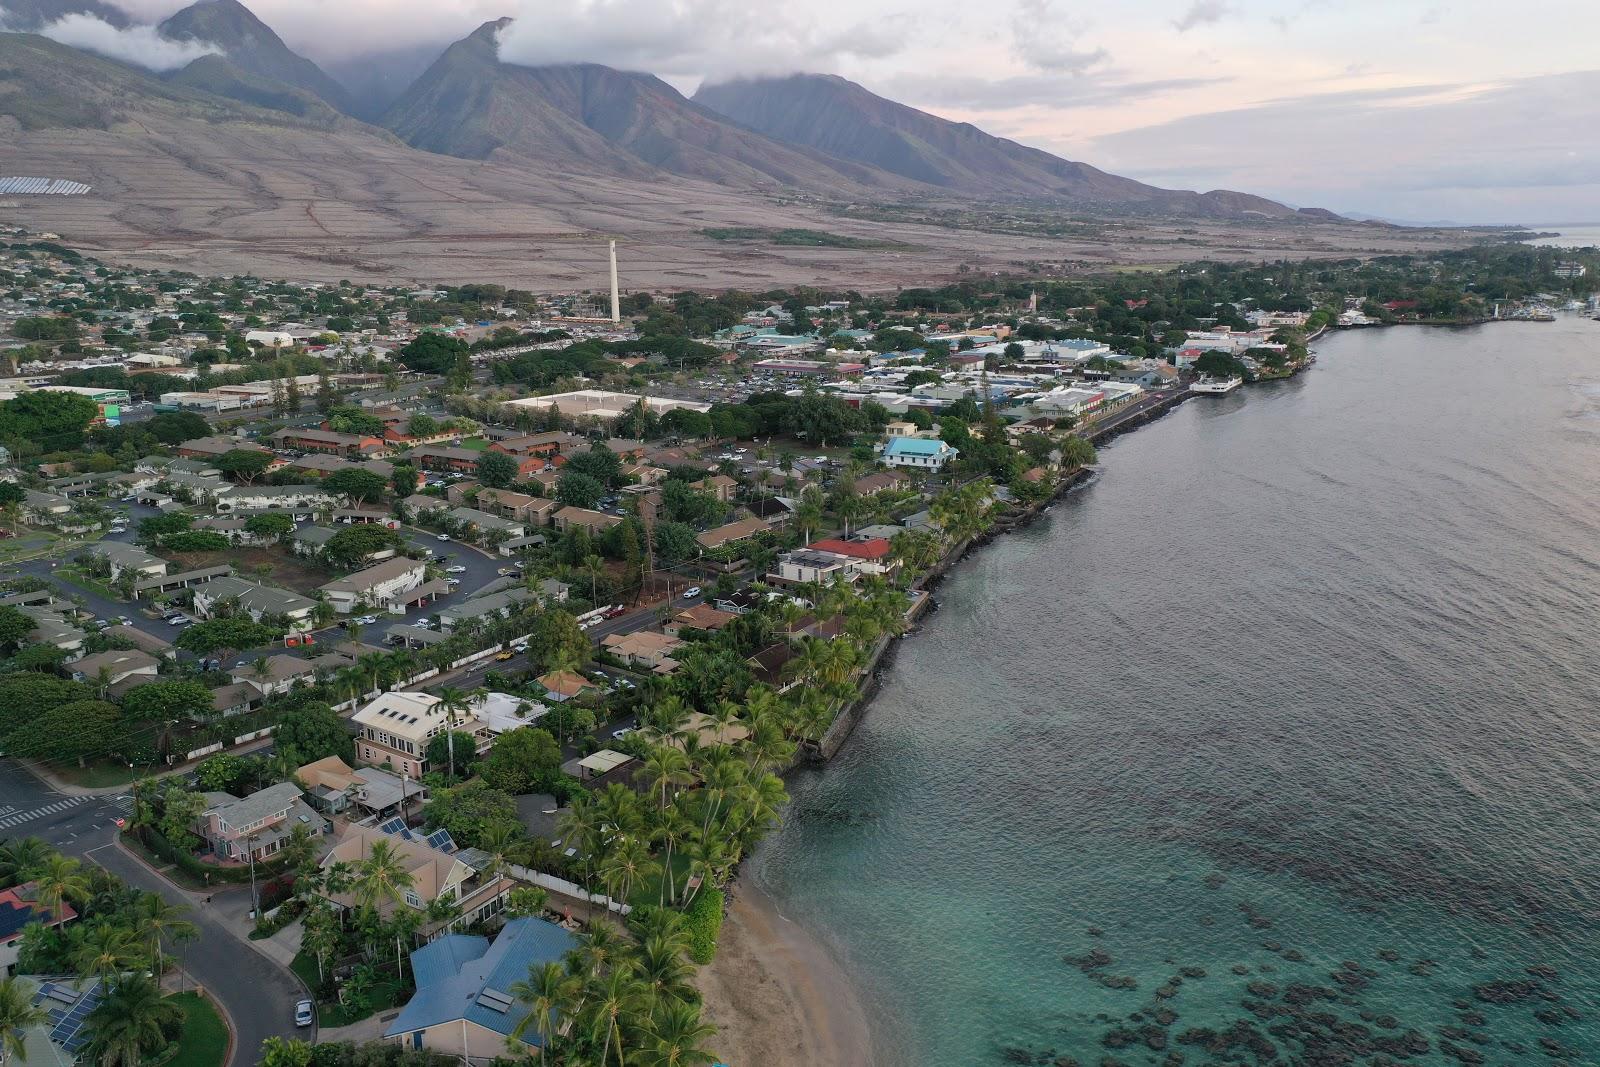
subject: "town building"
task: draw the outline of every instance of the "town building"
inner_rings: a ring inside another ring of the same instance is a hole
[[[881,457],[883,462],[889,466],[923,470],[940,471],[959,454],[959,450],[942,440],[916,438],[896,437],[890,439],[882,446]]]
[[[287,619],[289,632],[302,633],[313,628],[314,601],[288,590],[251,582],[233,576],[220,576],[195,586],[191,590],[194,613],[204,619],[216,618],[221,604],[231,601],[254,622],[261,622],[264,617],[273,616]]]
[[[403,611],[406,605],[446,592],[448,587],[423,589],[426,578],[425,566],[422,562],[403,557],[397,557],[321,586],[325,599],[341,614],[349,614],[363,610]]]
[[[304,826],[313,837],[322,835],[324,820],[304,801],[300,788],[291,781],[266,787],[242,799],[225,792],[206,792],[205,797],[207,805],[200,817],[200,833],[218,860],[229,862],[261,861],[280,851],[296,826]]]

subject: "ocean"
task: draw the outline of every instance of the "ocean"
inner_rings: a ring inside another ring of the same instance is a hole
[[[1556,322],[1347,332],[1319,341],[1317,366],[1294,380],[1193,401],[1102,450],[1102,473],[1031,526],[972,554],[937,591],[940,608],[901,646],[870,712],[835,762],[797,778],[787,819],[747,872],[782,912],[818,938],[855,979],[875,1030],[877,1063],[903,1067],[975,1067],[990,1064],[1600,1064],[1600,323],[1565,315]]]
[[[1600,224],[1588,223],[1582,224],[1533,227],[1537,231],[1554,232],[1559,236],[1532,239],[1526,243],[1531,245],[1564,248],[1600,247]]]

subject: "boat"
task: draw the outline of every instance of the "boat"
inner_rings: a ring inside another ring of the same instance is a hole
[[[1191,385],[1191,392],[1206,395],[1222,395],[1230,392],[1242,385],[1242,379],[1236,378],[1214,378],[1206,376],[1200,378]]]

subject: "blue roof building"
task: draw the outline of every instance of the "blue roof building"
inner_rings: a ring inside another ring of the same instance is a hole
[[[883,462],[891,466],[927,470],[940,470],[959,454],[959,450],[941,440],[916,437],[897,436],[889,438],[882,451]]]
[[[541,919],[528,917],[509,920],[492,943],[484,937],[447,933],[410,954],[417,991],[384,1034],[413,1048],[431,1048],[484,1061],[506,1054],[506,1040],[532,1010],[529,1004],[510,995],[511,986],[528,978],[529,968],[560,961],[577,943],[567,930]],[[530,1024],[520,1038],[527,1046],[539,1047],[538,1027]]]

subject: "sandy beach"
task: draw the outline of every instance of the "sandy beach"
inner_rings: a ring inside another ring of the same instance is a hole
[[[800,927],[780,915],[770,901],[746,879],[739,881],[722,930],[714,963],[700,970],[696,981],[704,1000],[705,1017],[719,1029],[710,1046],[729,1067],[811,1067],[820,1063],[845,1067],[871,1067],[876,1063],[866,1019],[853,986],[825,950]]]

